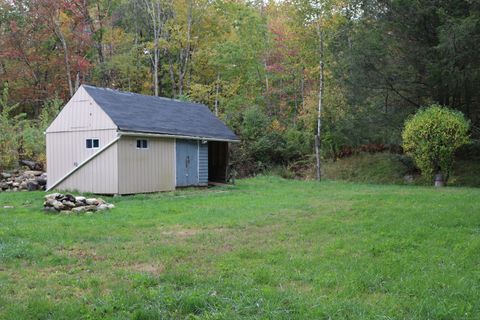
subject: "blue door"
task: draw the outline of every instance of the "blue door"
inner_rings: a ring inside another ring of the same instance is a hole
[[[187,186],[198,185],[198,141],[194,140],[184,140],[176,139],[176,185],[181,187],[182,186]]]

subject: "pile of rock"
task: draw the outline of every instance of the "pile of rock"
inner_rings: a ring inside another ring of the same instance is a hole
[[[69,194],[54,193],[45,196],[44,210],[48,212],[63,213],[67,214],[87,212],[93,212],[106,210],[115,208],[113,204],[107,203],[103,200],[99,198],[88,198],[81,196],[76,196]]]
[[[29,170],[25,171],[20,171],[0,172],[0,191],[26,191],[45,190],[47,182],[47,174],[41,171]]]

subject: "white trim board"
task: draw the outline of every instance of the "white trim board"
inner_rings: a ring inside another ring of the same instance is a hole
[[[118,133],[119,135],[132,136],[153,137],[177,138],[181,139],[192,140],[218,141],[221,142],[240,142],[240,140],[223,139],[219,139],[206,137],[192,136],[174,135],[170,134],[152,133],[133,132],[129,131],[123,131],[119,130]]]

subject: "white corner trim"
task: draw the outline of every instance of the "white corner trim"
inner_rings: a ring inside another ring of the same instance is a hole
[[[122,136],[117,136],[116,138],[92,155],[86,159],[57,181],[56,182],[46,189],[46,191],[50,191],[51,190],[62,182],[82,167],[100,154],[118,141],[121,137]],[[48,180],[48,175],[47,178]]]
[[[177,140],[178,139],[174,138],[174,157],[174,183],[173,183],[176,189],[177,185],[177,157],[176,153],[177,149]]]
[[[200,140],[197,140],[197,184],[200,184]]]

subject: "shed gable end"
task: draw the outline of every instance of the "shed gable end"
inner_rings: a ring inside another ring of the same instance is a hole
[[[110,117],[97,104],[83,87],[80,87],[74,95],[63,108],[55,119],[46,130],[47,133],[56,132],[62,132],[83,131],[92,130],[117,129],[117,127]]]

